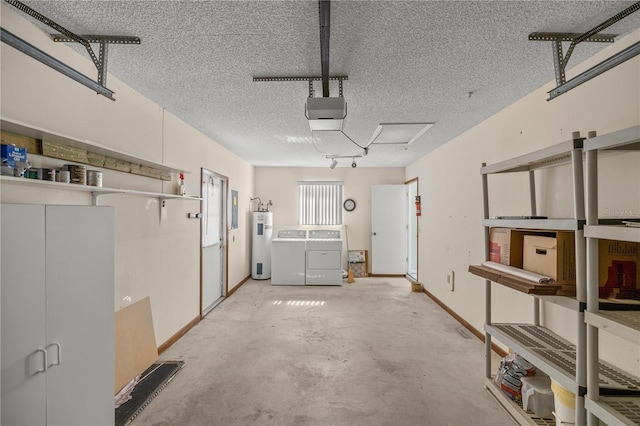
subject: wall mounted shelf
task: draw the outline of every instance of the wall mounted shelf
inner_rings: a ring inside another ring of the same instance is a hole
[[[96,206],[98,197],[102,195],[115,194],[123,194],[127,195],[157,198],[161,201],[172,199],[185,200],[202,200],[202,198],[195,196],[183,196],[172,194],[142,191],[127,189],[99,187],[84,185],[65,183],[23,178],[7,176],[0,176],[0,183],[5,184],[11,184],[61,190],[87,192],[91,193],[93,204]]]
[[[0,129],[6,131],[30,137],[41,140],[46,140],[59,143],[92,152],[93,153],[153,168],[168,173],[183,173],[188,174],[188,171],[173,167],[160,163],[148,160],[86,140],[83,140],[26,124],[16,120],[3,117],[0,120]]]

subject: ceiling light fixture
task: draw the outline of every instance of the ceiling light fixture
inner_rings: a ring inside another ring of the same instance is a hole
[[[417,123],[380,123],[371,138],[368,145],[376,144],[377,145],[391,145],[408,146],[412,144],[436,123],[429,122],[419,122]]]
[[[330,169],[334,169],[336,167],[337,163],[338,163],[336,159],[334,158],[331,163],[330,168]]]

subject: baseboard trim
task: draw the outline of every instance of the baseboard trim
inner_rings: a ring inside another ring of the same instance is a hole
[[[157,348],[158,350],[158,354],[161,354],[169,348],[183,336],[193,327],[200,322],[201,318],[198,316],[192,320],[186,325],[177,332],[161,345]]]
[[[406,274],[368,274],[368,277],[398,277],[403,278],[401,277],[406,277]]]
[[[231,296],[234,292],[247,282],[251,277],[251,275],[248,275],[236,286],[227,293],[226,297],[227,297]]]
[[[423,292],[444,310],[474,335],[483,342],[485,342],[485,335],[470,324],[436,297],[423,287]],[[497,353],[499,356],[503,357],[507,355],[507,352],[497,345],[492,342],[491,346],[493,351]]]
[[[203,318],[199,315],[182,328],[161,345],[157,349],[160,355],[170,347],[182,337]],[[238,285],[229,292],[226,297],[230,296],[239,288],[249,280],[251,276],[249,275],[241,281]]]

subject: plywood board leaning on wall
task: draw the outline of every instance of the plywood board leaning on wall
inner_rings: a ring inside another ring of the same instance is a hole
[[[116,312],[115,317],[115,386],[114,395],[118,393],[127,383],[143,372],[158,359],[158,354],[154,331],[149,296]]]

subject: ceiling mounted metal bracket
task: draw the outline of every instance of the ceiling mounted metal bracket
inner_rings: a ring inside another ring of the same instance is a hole
[[[97,84],[100,90],[96,90],[97,93],[105,96],[112,100],[116,100],[112,97],[113,92],[105,87],[106,81],[107,69],[108,49],[107,44],[140,44],[140,39],[136,37],[120,36],[78,35],[72,32],[17,0],[3,0],[7,3],[35,19],[43,23],[61,33],[62,34],[55,34],[51,36],[54,42],[76,42],[84,46],[97,69],[98,73]],[[85,80],[87,77],[81,74],[36,48],[30,45],[29,46],[42,53],[32,54],[26,51],[33,52],[33,50],[28,47],[21,48],[13,46],[36,59],[46,64],[88,87],[91,87]],[[96,55],[90,44],[91,43],[100,43],[99,56]],[[15,39],[19,40],[18,44],[27,43],[13,35]],[[75,77],[80,74],[85,78],[79,79]],[[50,57],[43,61],[44,55]]]
[[[94,60],[94,63],[98,69],[98,83],[104,86],[106,85],[107,66],[108,58],[108,44],[141,44],[140,38],[131,36],[90,35],[77,35],[82,39],[90,43],[99,43],[99,54],[97,64]],[[75,38],[62,34],[54,34],[50,36],[54,42],[76,42]]]
[[[294,76],[292,77],[253,77],[253,82],[280,82],[303,81],[308,81],[309,93],[309,97],[312,98],[314,97],[313,81],[323,81],[323,76],[298,77]],[[339,81],[339,97],[343,97],[343,81],[348,80],[348,76],[336,76],[332,77],[328,77],[328,81]]]
[[[636,42],[627,48],[610,57],[559,86],[548,92],[550,97],[546,100],[551,100],[587,81],[603,73],[640,54],[640,42]]]
[[[50,55],[2,28],[1,29],[1,41],[46,65],[63,74],[81,84],[112,100],[114,100],[112,91],[83,74],[63,63]]]
[[[298,77],[294,76],[292,77],[253,77],[253,82],[279,82],[302,81],[322,81],[322,76],[308,76]],[[332,77],[328,77],[329,80],[340,81],[348,80],[348,76],[336,76]]]
[[[537,32],[529,35],[529,40],[536,41],[552,41],[553,56],[557,88],[566,83],[566,79],[565,70],[572,53],[577,44],[583,42],[602,42],[611,43],[615,40],[615,35],[607,34],[597,34],[612,25],[640,9],[640,1],[631,6],[612,17],[590,30],[582,34]],[[563,55],[563,51],[562,42],[567,40],[570,44],[565,55]]]

